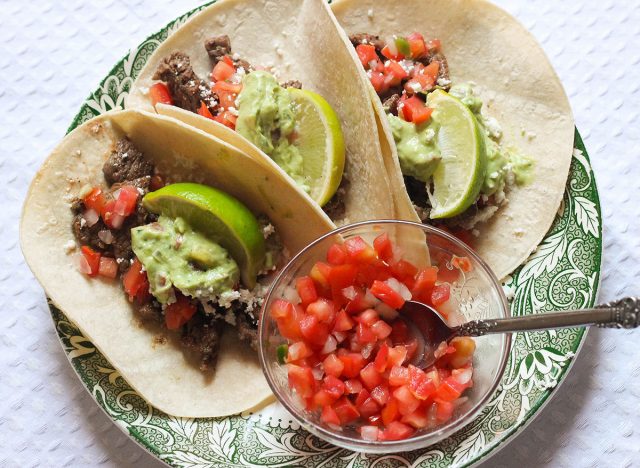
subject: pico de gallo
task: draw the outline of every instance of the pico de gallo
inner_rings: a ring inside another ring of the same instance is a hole
[[[470,242],[478,235],[476,226],[489,220],[499,208],[508,202],[507,193],[514,184],[525,184],[532,179],[532,161],[513,148],[502,144],[502,131],[498,122],[482,112],[483,102],[477,94],[472,83],[452,83],[447,59],[442,52],[442,45],[439,39],[427,39],[420,33],[414,32],[405,36],[395,35],[385,41],[372,34],[353,34],[350,39],[373,87],[381,100],[395,142],[399,160],[407,191],[417,213],[421,220],[448,230]],[[486,169],[482,175],[481,188],[476,198],[464,212],[447,218],[431,219],[433,184],[432,176],[442,159],[438,136],[439,127],[432,117],[434,110],[427,105],[429,95],[436,90],[441,90],[458,99],[470,110],[478,124],[486,154]]]
[[[355,428],[366,441],[391,441],[410,438],[417,430],[434,427],[450,420],[458,406],[465,401],[464,391],[473,386],[473,356],[475,344],[472,338],[460,337],[440,344],[436,352],[437,361],[428,369],[421,369],[411,364],[419,344],[397,312],[407,300],[416,300],[435,307],[445,318],[449,312],[450,283],[443,280],[437,267],[418,268],[410,262],[397,258],[397,252],[387,234],[383,232],[371,245],[358,236],[330,246],[325,261],[316,262],[307,275],[295,279],[296,300],[277,299],[272,303],[268,312],[287,342],[277,348],[277,359],[287,367],[289,385],[301,407],[318,415],[323,423],[337,430],[347,427]],[[447,277],[453,281],[461,271],[470,271],[471,263],[466,257],[454,257],[457,273]]]

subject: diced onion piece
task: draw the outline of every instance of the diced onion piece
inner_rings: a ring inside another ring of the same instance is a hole
[[[465,385],[471,380],[473,372],[471,368],[464,368],[462,369],[455,369],[452,371],[452,375],[460,384]]]
[[[373,307],[380,303],[381,303],[381,301],[373,295],[369,289],[367,289],[364,297],[367,307]]]
[[[375,346],[375,343],[368,343],[363,347],[361,351],[361,356],[362,354],[363,358],[368,359],[371,357],[373,350]]]
[[[399,316],[399,312],[386,304],[382,302],[375,306],[375,309],[379,314],[385,321],[390,322],[394,320]]]
[[[100,240],[106,244],[112,244],[114,240],[114,237],[110,230],[102,230],[98,232],[98,236]]]
[[[411,300],[412,296],[410,291],[405,285],[395,278],[391,277],[385,281],[392,289],[402,296],[405,301]]]
[[[312,368],[311,371],[313,375],[315,380],[322,380],[322,379],[324,375],[324,371],[321,363]]]
[[[344,297],[350,300],[356,299],[357,293],[353,286],[350,286],[341,290]]]
[[[334,331],[333,334],[338,344],[344,341],[347,337],[348,336],[346,332]]]
[[[321,351],[321,354],[328,354],[336,350],[337,346],[337,342],[336,338],[332,335],[329,335]]]
[[[99,213],[93,209],[89,209],[84,211],[82,216],[84,219],[88,227],[92,227],[93,226],[98,222],[99,218]]]
[[[374,426],[362,426],[361,425],[360,432],[362,439],[370,441],[376,441],[378,437],[378,433],[379,431],[378,427]]]
[[[448,347],[448,345],[446,341],[444,341],[439,344],[437,348],[434,352],[434,356],[437,360],[438,359],[446,354],[446,351]]]
[[[301,300],[295,288],[296,287],[288,286],[286,288],[285,286],[283,293],[284,299],[292,303],[296,304],[301,302]]]

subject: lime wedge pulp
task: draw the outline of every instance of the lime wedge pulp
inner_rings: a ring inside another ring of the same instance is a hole
[[[303,158],[303,176],[310,189],[310,197],[321,206],[328,202],[339,187],[343,175],[345,160],[345,146],[338,116],[325,99],[321,96],[311,91],[292,88],[287,88],[295,107],[297,135],[295,142]]]
[[[442,158],[433,175],[433,192],[430,196],[432,207],[430,217],[435,219],[455,216],[463,212],[476,201],[480,191],[486,169],[487,159],[483,136],[478,123],[471,111],[458,99],[441,90],[436,90],[429,94],[427,100],[427,106],[434,109],[432,118],[437,127],[437,142],[440,149]]]
[[[244,286],[250,289],[255,285],[258,272],[262,269],[265,257],[265,242],[259,222],[248,208],[235,198],[213,187],[194,183],[176,183],[147,194],[143,199],[143,206],[150,212],[174,218],[181,217],[193,228],[224,247],[239,265]]]

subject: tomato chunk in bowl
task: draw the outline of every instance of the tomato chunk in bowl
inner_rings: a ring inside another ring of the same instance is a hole
[[[399,312],[407,300],[420,301],[433,307],[452,324],[461,323],[480,310],[489,311],[497,317],[506,315],[508,310],[501,288],[486,265],[466,246],[451,236],[434,228],[402,221],[375,221],[344,227],[316,241],[295,257],[274,282],[263,307],[260,329],[260,355],[266,377],[279,400],[302,424],[321,437],[344,447],[372,452],[381,452],[422,447],[445,436],[479,411],[497,385],[506,361],[509,337],[500,337],[477,347],[476,340],[463,336],[441,343],[436,353],[437,361],[426,369],[417,367],[418,340]],[[489,287],[477,289],[475,298],[464,287],[470,283],[479,286],[482,282]],[[475,373],[478,366],[482,371],[478,380]],[[484,349],[489,352],[484,362]]]

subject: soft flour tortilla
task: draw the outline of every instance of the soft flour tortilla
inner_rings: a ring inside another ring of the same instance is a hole
[[[362,105],[368,98],[368,83],[360,71],[355,52],[324,1],[316,0],[286,0],[280,1],[244,0],[221,0],[206,8],[189,20],[162,43],[150,58],[134,83],[126,103],[126,108],[137,108],[153,111],[147,90],[154,82],[152,77],[163,58],[176,51],[181,51],[189,55],[194,71],[203,79],[207,79],[213,67],[204,46],[205,38],[225,34],[231,38],[232,51],[253,65],[271,67],[281,82],[292,79],[300,80],[304,88],[317,92],[326,99],[339,116],[346,145],[346,159],[345,172],[350,182],[345,201],[346,211],[344,219],[334,220],[339,224],[366,220],[397,217],[381,152],[379,136],[372,107]],[[269,157],[239,135],[214,121],[196,126],[239,147],[275,171],[285,174]],[[188,118],[191,123],[205,118],[198,116]],[[181,118],[181,112],[171,112],[172,117]]]
[[[503,278],[523,262],[540,242],[551,225],[562,198],[571,160],[574,134],[574,123],[569,103],[561,84],[546,56],[532,35],[509,14],[492,4],[482,0],[377,1],[371,0],[338,0],[332,4],[332,10],[348,34],[366,32],[384,37],[420,32],[427,38],[441,38],[443,52],[447,58],[453,83],[476,82],[477,92],[484,102],[483,112],[499,120],[504,133],[503,141],[506,146],[514,146],[535,161],[535,179],[531,184],[513,188],[507,194],[509,201],[489,222],[478,226],[480,232],[475,245],[476,250],[489,264],[499,278]],[[371,98],[381,123],[382,146],[388,145],[392,151],[384,153],[392,187],[403,182],[393,138],[378,96],[370,85]],[[406,209],[408,198],[394,197]]]
[[[255,213],[267,215],[276,228],[290,254],[295,254],[308,243],[335,227],[323,213],[307,201],[295,186],[264,169],[250,157],[202,132],[167,117],[130,110],[105,114],[82,125],[67,136],[45,162],[33,181],[25,202],[21,226],[21,245],[28,264],[54,304],[62,310],[104,354],[125,379],[152,405],[169,414],[186,417],[212,417],[229,415],[253,408],[271,397],[271,393],[261,371],[255,351],[236,340],[233,330],[227,330],[222,341],[216,371],[207,377],[187,360],[180,347],[170,341],[158,344],[159,331],[140,325],[119,281],[87,278],[76,269],[75,256],[78,251],[71,228],[72,218],[70,203],[85,184],[105,184],[101,168],[118,138],[126,135],[171,182],[193,181],[214,186],[238,198]]]

